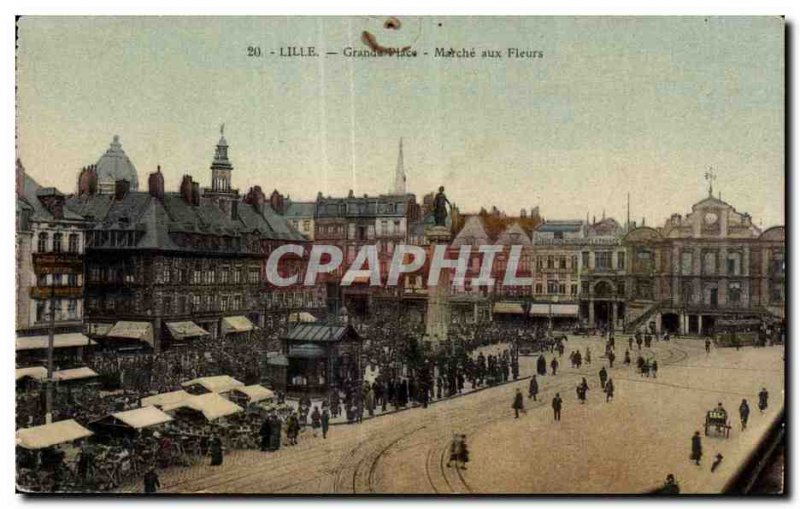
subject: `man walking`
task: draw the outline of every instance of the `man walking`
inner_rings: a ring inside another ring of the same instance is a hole
[[[759,401],[758,406],[761,413],[763,413],[767,409],[768,405],[768,392],[766,388],[762,388],[758,395]]]
[[[147,472],[145,473],[143,481],[144,485],[144,493],[150,494],[152,493],[156,493],[160,487],[160,481],[154,467],[151,466]]]
[[[327,434],[330,424],[330,413],[328,409],[324,408],[322,412],[321,421],[321,425],[322,429],[323,439],[327,439]]]
[[[614,396],[614,387],[613,380],[609,378],[605,385],[604,392],[605,390],[606,396],[606,402],[608,403]]]
[[[739,409],[741,426],[741,430],[745,430],[747,425],[748,420],[750,411],[749,406],[746,399],[743,399],[740,405]]]
[[[696,431],[691,440],[691,451],[690,460],[694,461],[696,465],[700,466],[700,462],[702,455],[702,448],[701,437],[699,431]]]
[[[529,398],[531,398],[535,401],[537,401],[537,395],[539,391],[538,382],[536,378],[536,375],[533,375],[530,382],[529,387]]]
[[[602,367],[599,372],[599,376],[601,389],[604,389],[608,378],[608,375],[606,370],[605,367]]]
[[[554,420],[559,421],[561,418],[562,400],[559,393],[556,394],[552,401],[552,406],[554,413]]]
[[[267,417],[263,422],[260,429],[259,433],[260,437],[260,451],[269,451],[271,431],[270,421]]]
[[[555,376],[557,372],[557,369],[559,364],[556,358],[557,357],[554,357],[551,362],[551,367],[552,375]]]
[[[524,412],[523,396],[519,388],[517,388],[512,406],[515,412],[515,418],[519,418],[519,412],[522,411]]]

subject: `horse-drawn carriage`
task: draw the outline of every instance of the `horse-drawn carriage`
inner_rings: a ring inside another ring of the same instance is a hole
[[[726,411],[719,409],[714,409],[707,412],[704,428],[706,437],[710,435],[710,430],[714,430],[717,435],[727,438],[729,437],[731,427],[728,421],[728,416]]]

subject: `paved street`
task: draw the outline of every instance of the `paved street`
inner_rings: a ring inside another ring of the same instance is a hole
[[[163,492],[210,493],[642,493],[660,485],[667,473],[675,473],[683,493],[718,492],[753,447],[783,405],[783,347],[714,350],[706,357],[701,340],[681,340],[655,344],[645,352],[659,361],[658,379],[644,378],[621,362],[627,343],[622,337],[617,340],[618,359],[610,373],[616,388],[616,398],[609,404],[600,390],[597,371],[608,362],[599,357],[604,345],[602,339],[570,338],[557,376],[540,377],[540,403],[525,399],[527,413],[515,420],[511,404],[517,386],[527,395],[527,379],[437,403],[426,409],[417,408],[365,421],[359,425],[334,426],[327,440],[312,437],[309,429],[301,435],[299,445],[271,453],[237,450],[227,455],[221,468],[204,465],[160,471]],[[699,468],[689,461],[690,438],[695,430],[701,431],[706,412],[720,401],[728,410],[733,428],[729,439],[703,437],[704,457]],[[454,432],[466,434],[470,450],[468,470],[458,471],[445,466],[450,438]],[[568,353],[578,347],[583,354],[587,345],[592,349],[593,363],[578,370],[569,368]],[[738,405],[746,397],[751,407],[750,426],[743,433],[738,426]],[[561,422],[553,422],[550,399],[559,391],[565,402]],[[757,394],[762,385],[770,391],[770,409],[762,416],[757,409]],[[584,375],[591,385],[586,405],[580,405],[574,388]],[[533,371],[534,357],[521,358],[521,375],[527,378]],[[719,469],[712,474],[709,467],[718,452],[725,457]],[[141,485],[127,486],[124,491],[140,491]]]

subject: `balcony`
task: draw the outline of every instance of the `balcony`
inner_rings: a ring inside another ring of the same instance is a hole
[[[47,299],[51,297],[60,298],[82,298],[83,294],[83,287],[73,286],[38,286],[31,288],[30,293],[31,298],[36,299]]]

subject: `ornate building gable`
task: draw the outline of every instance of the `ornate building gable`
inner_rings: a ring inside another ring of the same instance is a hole
[[[467,218],[462,229],[457,234],[452,243],[452,247],[458,247],[462,245],[473,245],[477,246],[489,243],[489,237],[479,216],[471,216]]]

